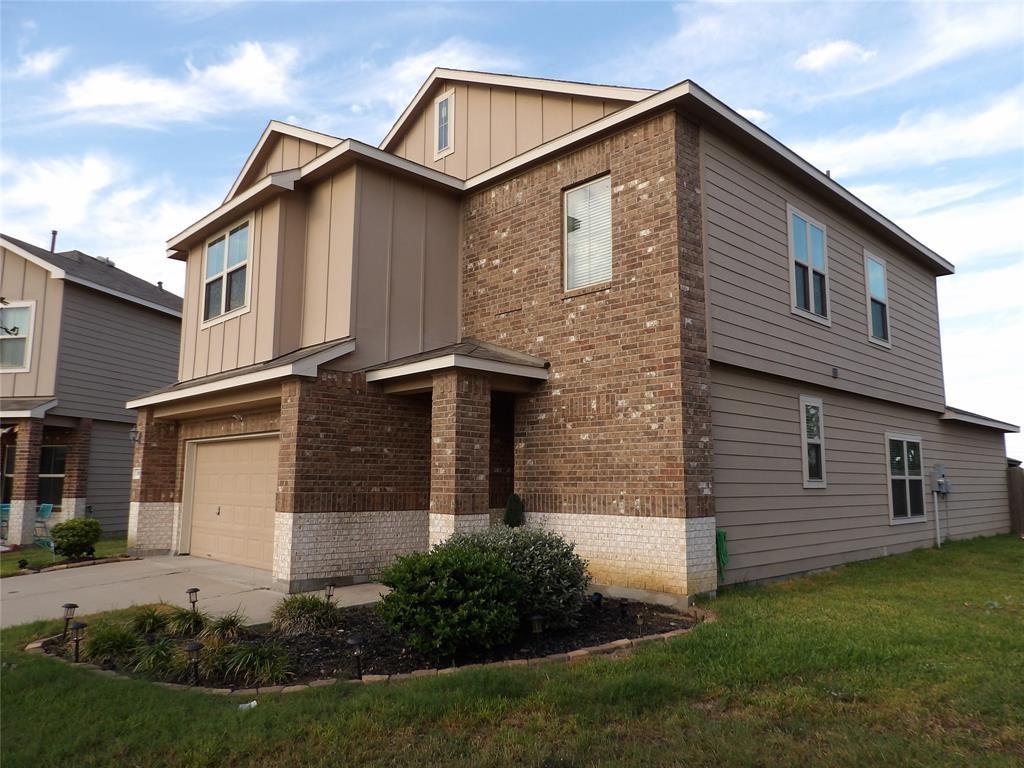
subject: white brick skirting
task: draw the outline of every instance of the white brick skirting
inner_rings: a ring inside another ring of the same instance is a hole
[[[429,516],[429,546],[432,547],[446,540],[454,533],[470,533],[488,529],[491,524],[491,513],[454,515],[431,512]]]
[[[52,520],[53,523],[62,522],[67,520],[84,518],[86,514],[87,498],[63,498],[61,504],[61,512],[59,516],[55,514]]]
[[[7,529],[7,542],[11,544],[30,544],[33,538],[35,515],[37,504],[35,500],[12,500]]]
[[[527,512],[526,523],[558,533],[574,544],[578,553],[588,562],[593,583],[673,595],[689,595],[715,590],[717,583],[715,552],[715,521],[714,517],[689,519],[613,515]]]
[[[180,515],[180,504],[173,502],[136,502],[132,501],[130,507],[127,542],[129,550],[143,552],[169,552],[177,549],[177,543],[174,534],[178,524],[177,519]]]

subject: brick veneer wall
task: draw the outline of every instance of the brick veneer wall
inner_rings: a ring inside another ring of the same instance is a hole
[[[11,494],[11,505],[8,526],[7,541],[13,544],[26,544],[32,541],[38,495],[38,473],[43,433],[43,423],[41,419],[22,419],[17,422],[16,440],[14,448],[15,453]]]

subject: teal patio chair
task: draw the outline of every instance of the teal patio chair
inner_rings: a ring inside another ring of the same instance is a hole
[[[0,504],[0,540],[6,541],[8,536],[8,532],[11,504],[9,503]]]
[[[44,503],[38,505],[35,524],[33,543],[38,546],[50,550],[55,557],[54,545],[49,530],[49,520],[52,514],[54,505],[51,503]]]

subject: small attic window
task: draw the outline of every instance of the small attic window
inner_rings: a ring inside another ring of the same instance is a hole
[[[441,159],[454,151],[452,131],[453,131],[454,118],[455,94],[454,90],[449,90],[440,95],[434,102],[435,134],[435,145],[434,160]]]

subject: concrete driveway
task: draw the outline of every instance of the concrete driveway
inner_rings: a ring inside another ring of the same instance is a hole
[[[0,587],[0,626],[8,627],[36,620],[62,617],[62,605],[67,602],[78,603],[81,615],[160,601],[187,606],[186,588],[199,587],[199,607],[217,616],[240,608],[252,623],[266,622],[282,594],[271,589],[271,576],[269,572],[198,558],[163,556],[1,579]],[[356,605],[376,602],[386,587],[371,583],[337,588],[333,597],[338,605]]]

